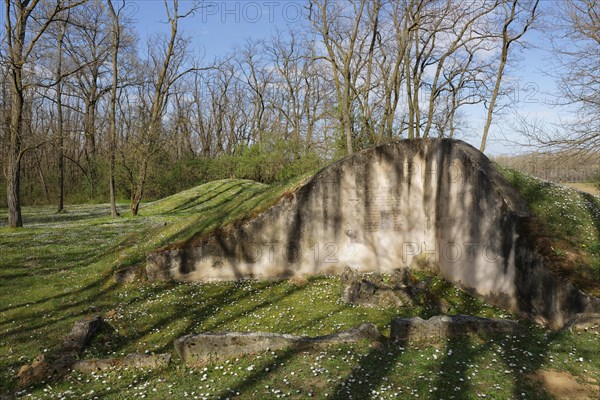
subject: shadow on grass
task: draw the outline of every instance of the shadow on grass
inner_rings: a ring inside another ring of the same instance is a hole
[[[497,395],[502,398],[510,392],[511,398],[522,398],[525,393],[527,398],[540,399],[550,398],[535,386],[528,375],[543,367],[547,357],[552,339],[542,334],[541,329],[528,326],[522,326],[522,332],[517,335],[513,335],[457,336],[448,338],[445,351],[439,367],[437,379],[435,385],[442,393],[457,399],[481,397],[482,393],[495,399]],[[488,373],[497,374],[506,374],[512,383],[512,389],[506,387],[505,383],[488,381],[489,377],[481,376]],[[486,369],[476,367],[484,362],[489,363]],[[473,379],[480,385],[474,386]],[[494,393],[501,389],[503,393]],[[481,385],[482,380],[487,385]]]
[[[283,366],[285,362],[289,361],[298,354],[299,350],[295,348],[290,348],[280,353],[279,353],[275,359],[271,361],[266,361],[257,365],[252,373],[247,377],[231,387],[226,389],[222,389],[220,393],[215,397],[218,399],[232,398],[232,394],[239,392],[242,399],[246,391],[248,391],[253,387],[259,384],[270,376],[274,374]]]
[[[172,340],[184,335],[195,333],[191,331],[194,325],[198,325],[214,315],[214,309],[224,309],[233,303],[239,303],[252,296],[259,296],[269,291],[273,291],[274,287],[286,285],[284,280],[275,282],[266,282],[257,290],[241,292],[240,288],[234,285],[217,294],[212,296],[210,301],[199,306],[191,307],[185,303],[178,304],[173,312],[167,316],[161,318],[145,329],[137,332],[133,335],[126,338],[126,343],[136,342],[160,328],[167,327],[173,323],[184,320],[189,321],[186,325],[181,327],[170,333],[171,339],[155,350],[159,352],[172,351],[173,347]],[[223,327],[245,315],[271,306],[296,293],[306,288],[300,287],[293,287],[276,296],[271,296],[257,304],[242,308],[216,321],[202,330],[205,332],[216,332]],[[121,351],[124,347],[119,347],[113,351]]]
[[[257,386],[262,382],[270,379],[270,377],[276,375],[281,368],[285,366],[286,362],[290,361],[295,357],[307,351],[314,350],[321,347],[319,345],[311,344],[304,344],[297,346],[293,346],[285,350],[278,352],[276,357],[270,361],[264,361],[254,368],[254,372],[231,387],[221,390],[217,398],[222,399],[229,398],[239,393],[242,399],[246,394],[246,392]],[[304,386],[301,390],[300,394],[305,398],[311,390],[308,386]],[[322,318],[319,317],[307,322],[307,324],[315,323]],[[331,347],[329,344],[324,346]]]
[[[233,184],[221,183],[207,192],[197,197],[192,197],[168,211],[164,214],[179,214],[189,209],[218,198],[226,193],[233,191],[235,191],[222,198],[221,201],[216,204],[218,206],[226,203],[230,201],[238,195],[244,192],[244,188],[248,185],[241,182]]]
[[[596,196],[590,194],[581,192],[580,195],[583,199],[585,203],[586,208],[590,215],[595,228],[598,240],[600,240],[600,199]]]
[[[118,286],[114,283],[105,287],[111,278],[111,274],[100,278],[81,288],[68,292],[61,293],[54,296],[50,296],[36,301],[17,305],[0,310],[2,312],[19,308],[29,308],[46,302],[75,296],[81,299],[79,300],[67,303],[58,307],[54,307],[50,310],[42,310],[31,313],[23,313],[23,315],[17,318],[14,318],[9,321],[0,322],[0,326],[21,321],[29,320],[33,319],[38,320],[42,320],[50,311],[54,313],[61,312],[83,305],[90,305],[99,298],[107,295],[107,293],[113,290]],[[27,327],[31,329],[37,329],[47,324],[47,321],[43,323],[29,326]],[[19,333],[19,329],[5,331],[5,334]],[[52,321],[59,321],[67,318],[60,318]],[[91,291],[90,295],[83,294]],[[76,314],[79,315],[83,313],[83,311]]]
[[[473,388],[470,382],[468,375],[469,366],[474,363],[477,356],[482,349],[472,345],[473,342],[467,338],[454,337],[449,339],[438,372],[438,377],[435,385],[443,393],[447,393],[459,399],[468,398],[470,392]]]
[[[380,385],[385,381],[399,361],[405,356],[404,347],[408,344],[404,341],[394,342],[390,342],[381,348],[373,348],[358,361],[358,365],[354,367],[348,376],[333,389],[332,399],[337,400],[345,400],[349,398],[355,398],[364,399],[373,397],[372,388]]]
[[[97,205],[85,207],[85,210],[79,210],[69,211],[69,206],[66,207],[66,211],[61,213],[49,212],[51,206],[48,206],[48,210],[41,214],[28,212],[26,208],[23,214],[24,224],[26,228],[32,225],[44,225],[61,224],[86,221],[96,219],[103,217],[110,219],[110,207],[107,203],[106,205]]]

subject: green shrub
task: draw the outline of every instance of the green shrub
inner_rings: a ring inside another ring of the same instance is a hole
[[[323,166],[323,159],[313,150],[309,150],[302,144],[292,140],[274,139],[266,139],[260,144],[253,144],[249,146],[237,148],[233,156],[222,158],[233,167],[232,176],[226,176],[227,178],[231,177],[254,180],[263,183],[271,183],[284,181],[317,169]]]
[[[222,155],[216,158],[203,158],[193,155],[174,162],[169,159],[166,153],[157,155],[150,166],[145,192],[145,199],[153,199],[162,198],[201,184],[216,180],[233,178],[246,179],[268,184],[286,181],[293,178],[321,168],[324,164],[323,160],[316,151],[306,149],[305,144],[279,139],[267,138],[260,144],[252,144],[248,146],[238,146],[231,155]],[[121,168],[118,179],[120,187],[128,188],[132,186],[131,180],[128,176],[125,169]],[[129,197],[127,191],[124,197]]]

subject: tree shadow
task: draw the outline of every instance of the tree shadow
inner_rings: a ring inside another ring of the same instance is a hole
[[[234,284],[217,295],[211,297],[209,301],[195,307],[183,302],[176,305],[169,314],[168,309],[164,310],[167,315],[159,319],[149,326],[123,339],[120,346],[109,349],[110,352],[114,351],[118,352],[124,350],[128,344],[135,343],[160,328],[164,329],[170,325],[187,317],[187,323],[169,334],[173,340],[183,335],[195,333],[191,331],[194,326],[200,324],[213,315],[215,309],[223,309],[232,304],[242,302],[250,297],[263,295],[277,286],[285,286],[285,281],[270,282],[266,281],[261,284],[261,289],[250,291],[242,291]],[[292,295],[305,289],[304,287],[293,287],[278,295],[271,296],[256,304],[242,308],[233,313],[228,313],[226,317],[218,319],[210,325],[203,328],[203,332],[216,332],[222,327],[246,314],[255,312],[275,304]],[[153,350],[159,352],[168,352],[173,351],[173,341],[169,341]],[[194,318],[189,318],[190,314]]]
[[[542,367],[547,358],[552,338],[543,334],[541,328],[534,327],[524,323],[519,334],[508,334],[472,335],[468,336],[456,335],[449,337],[446,342],[446,349],[439,365],[438,375],[435,386],[457,399],[470,398],[484,394],[493,398],[498,395],[502,397],[506,394],[496,394],[492,391],[498,389],[507,390],[502,386],[502,382],[488,382],[489,387],[475,387],[471,382],[470,372],[474,371],[481,375],[484,371],[475,367],[480,357],[491,358],[493,373],[503,373],[509,376],[512,383],[511,398],[521,398],[524,392],[530,398],[547,398],[545,394],[540,392],[529,378],[530,374]],[[474,389],[481,393],[473,393]]]
[[[231,387],[226,389],[222,389],[215,397],[218,399],[230,398],[232,393],[236,393],[238,392],[243,396],[243,392],[247,391],[253,386],[258,384],[276,372],[282,367],[284,363],[290,360],[299,353],[299,349],[296,347],[290,347],[282,352],[278,353],[276,358],[271,361],[265,361],[256,366],[251,374],[247,377]]]
[[[231,393],[240,393],[240,398],[244,398],[244,392],[248,390],[262,381],[268,380],[270,376],[275,375],[286,363],[302,353],[316,350],[325,347],[332,347],[336,345],[322,344],[307,342],[292,346],[282,351],[277,352],[277,355],[274,360],[263,362],[255,368],[253,373],[248,376],[232,387],[222,390],[217,397],[221,399],[231,396]],[[373,357],[375,357],[375,351],[379,351],[383,355],[390,351],[398,349],[395,347],[386,348],[378,350],[373,350]],[[302,386],[299,395],[306,397],[310,391],[309,386]],[[316,317],[307,322],[307,325],[314,324],[323,317]]]
[[[219,206],[229,202],[237,196],[245,193],[248,195],[244,189],[248,185],[241,182],[232,185],[227,185],[226,183],[222,183],[218,186],[198,197],[193,197],[188,199],[171,210],[166,212],[166,215],[182,213],[199,205],[218,198],[226,193],[233,192],[219,202],[214,205]]]
[[[389,341],[381,347],[374,347],[358,361],[358,365],[354,367],[348,376],[338,384],[333,390],[332,400],[345,400],[349,398],[358,398],[360,399],[372,397],[372,388],[381,384],[389,375],[398,362],[406,356],[404,351],[407,341],[399,341],[393,342]],[[360,379],[355,378],[360,377]]]
[[[473,341],[467,338],[454,336],[448,339],[446,343],[446,348],[438,370],[438,377],[435,385],[440,391],[450,393],[457,399],[468,398],[472,387],[468,376],[467,376],[469,364],[473,363],[477,355],[481,352],[481,348],[475,346]]]
[[[591,217],[596,230],[597,237],[598,237],[600,241],[600,199],[596,196],[586,193],[581,192],[580,195],[584,200],[585,206]]]
[[[534,326],[530,323],[525,323],[522,327],[522,334],[518,335],[507,335],[503,338],[500,341],[504,350],[501,354],[505,366],[510,372],[514,385],[513,394],[514,398],[518,398],[523,397],[523,393],[530,394],[541,399],[546,399],[550,397],[535,386],[531,380],[530,375],[542,367],[547,359],[552,342],[562,334],[560,333],[553,333],[546,335],[542,334],[542,329]]]
[[[60,306],[51,308],[53,313],[62,312],[84,305],[90,305],[96,300],[106,295],[118,286],[115,282],[108,286],[106,286],[111,277],[103,277],[83,287],[70,292],[62,293],[57,295],[44,298],[37,301],[17,305],[0,310],[2,312],[22,307],[27,308],[50,301],[75,296],[81,300],[70,302]],[[32,313],[25,313],[20,317],[5,321],[0,323],[0,326],[4,325],[13,324],[20,321],[33,320],[41,320],[48,314],[48,310],[44,310],[36,311]],[[29,329],[36,329],[47,325],[47,321],[28,326]],[[6,330],[4,334],[23,333],[17,328],[12,330]],[[73,317],[73,315],[64,317],[55,319],[51,322],[56,322]],[[87,296],[83,294],[89,291],[96,291]],[[85,313],[85,311],[79,311],[75,316]]]

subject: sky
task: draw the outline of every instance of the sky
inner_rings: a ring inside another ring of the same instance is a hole
[[[192,47],[207,60],[224,55],[237,46],[242,44],[249,38],[253,39],[268,38],[276,29],[287,30],[287,26],[299,26],[304,17],[305,10],[303,1],[271,1],[267,0],[249,1],[220,1],[202,1],[202,6],[194,15],[182,20],[180,25],[184,34],[192,39]],[[168,32],[168,27],[163,0],[136,0],[132,5],[135,9],[135,20],[142,40],[156,32]],[[191,1],[184,0],[180,2],[180,14],[190,9]]]

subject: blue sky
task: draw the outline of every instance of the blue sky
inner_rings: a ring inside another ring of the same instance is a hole
[[[276,1],[260,0],[258,1],[207,1],[194,16],[182,20],[181,27],[185,35],[192,39],[192,45],[197,52],[204,55],[207,61],[225,54],[232,50],[235,46],[243,44],[248,38],[267,38],[277,29],[286,30],[288,25],[299,25],[304,13],[304,1]],[[168,32],[164,3],[162,0],[135,0],[137,26],[142,40],[155,32]],[[192,2],[185,0],[180,2],[180,12],[188,11]]]
[[[530,120],[541,119],[548,124],[556,123],[562,117],[568,116],[560,114],[561,110],[551,106],[555,102],[554,94],[557,90],[554,79],[549,75],[554,69],[554,62],[549,51],[547,40],[543,34],[537,31],[530,31],[527,36],[528,46],[512,53],[517,62],[508,68],[503,82],[507,83],[508,79],[515,80],[516,91],[511,97],[512,108],[502,115],[495,116],[489,138],[487,153],[494,154],[512,154],[516,152],[531,151],[531,149],[520,146],[515,143],[508,143],[505,139],[523,144],[524,140],[515,132],[516,118],[515,113]],[[479,106],[474,106],[470,113],[469,124],[472,128],[475,138],[472,142],[473,146],[479,143],[485,120],[485,110]]]

